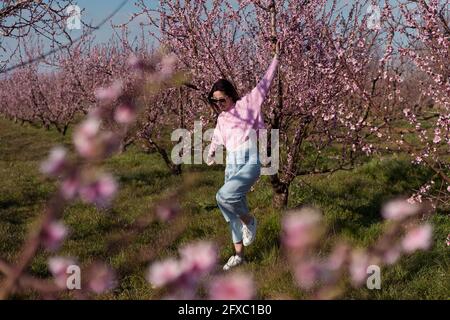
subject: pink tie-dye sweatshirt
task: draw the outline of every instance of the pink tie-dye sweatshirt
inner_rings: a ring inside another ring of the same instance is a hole
[[[250,92],[235,103],[232,108],[219,114],[209,151],[210,157],[214,153],[218,145],[224,145],[227,151],[232,151],[237,150],[248,138],[252,128],[258,135],[258,130],[265,127],[261,111],[261,106],[270,88],[271,83],[274,77],[278,62],[278,56],[275,54],[268,69],[263,77],[256,86]]]

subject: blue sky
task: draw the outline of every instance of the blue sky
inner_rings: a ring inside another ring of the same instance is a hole
[[[94,25],[98,25],[101,21],[115,10],[124,0],[79,0],[75,2],[82,9],[82,19],[89,24]],[[111,20],[113,24],[119,24],[127,22],[132,14],[137,11],[134,0],[129,0],[125,5]],[[106,23],[99,29],[94,32],[97,42],[104,42],[108,40],[113,33],[113,30],[110,23]],[[137,32],[137,22],[130,24],[130,32]],[[70,34],[77,35],[81,34],[81,32],[77,30],[72,30]],[[153,1],[149,1],[150,4]]]
[[[117,8],[124,0],[79,0],[74,2],[82,9],[82,19],[87,23],[93,25],[97,25]],[[128,0],[124,7],[112,18],[112,24],[119,24],[127,22],[132,14],[138,10],[135,4],[136,0]],[[95,42],[105,42],[109,40],[115,31],[112,29],[110,22],[106,22],[100,29],[94,31],[95,38]],[[131,34],[131,41],[139,32],[138,21],[134,21],[129,26],[129,30]],[[71,30],[70,33],[74,39],[81,35],[82,30]],[[354,0],[339,0],[338,8],[344,3],[348,3],[352,4]],[[159,1],[146,0],[147,4],[154,4],[155,7],[159,5]],[[379,0],[378,4],[381,8],[384,4],[384,0]],[[148,36],[148,42],[151,43],[152,39]],[[397,2],[393,0],[389,0],[391,4]],[[9,43],[12,48],[14,43]]]
[[[82,11],[82,20],[88,24],[94,26],[98,25],[116,9],[120,6],[124,0],[79,0],[74,2],[74,4],[78,5]],[[111,23],[116,24],[124,23],[128,21],[132,13],[137,11],[137,7],[135,5],[135,0],[128,0],[128,2],[122,7],[120,11],[115,14],[111,20],[107,22],[93,33],[95,37],[95,42],[105,42],[109,40],[114,32]],[[8,39],[2,41],[2,45],[6,47],[9,52],[0,52],[0,60],[8,57],[17,44],[16,40]],[[132,37],[136,36],[139,30],[137,22],[132,22],[129,27],[130,33]],[[65,29],[75,40],[77,38],[82,34],[83,30],[73,30]],[[49,51],[49,41],[43,39],[44,51]],[[16,56],[12,58],[11,63],[13,65],[17,64],[20,58]],[[62,38],[61,43],[67,43],[66,38]],[[154,1],[148,1],[149,4]],[[148,42],[152,42],[150,38]]]
[[[118,7],[121,5],[124,0],[75,0],[75,4],[79,6],[82,11],[82,20],[91,25],[97,25],[109,15]],[[132,14],[133,13],[139,11],[135,4],[136,0],[129,0],[111,20],[112,24],[119,24],[127,22]],[[110,22],[106,22],[100,29],[94,31],[95,38],[95,42],[104,42],[108,41],[114,32]],[[140,29],[138,25],[139,21],[138,20],[131,23],[129,27],[131,38],[133,38],[139,34]],[[70,30],[66,29],[73,38],[77,38],[82,34],[82,30]],[[7,38],[3,44],[11,48],[15,47],[16,42]],[[155,7],[159,5],[159,1],[146,0],[146,3],[152,5],[153,3]],[[44,41],[44,45],[48,45],[48,41]],[[152,41],[149,36],[148,42]]]

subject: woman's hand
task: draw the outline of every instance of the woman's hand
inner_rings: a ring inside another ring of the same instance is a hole
[[[207,163],[208,166],[212,166],[210,165],[214,164],[214,152],[212,155],[208,154],[206,163]]]

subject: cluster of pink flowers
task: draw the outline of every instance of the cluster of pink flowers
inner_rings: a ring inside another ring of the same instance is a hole
[[[396,199],[398,200],[393,200],[384,205],[382,209],[382,216],[386,219],[397,220],[401,220],[409,216],[416,215],[421,209],[416,205],[407,201],[400,199]]]
[[[127,126],[136,118],[137,107],[125,89],[125,83],[121,80],[115,80],[109,86],[96,89],[95,96],[100,106],[93,109],[88,113],[88,117],[75,128],[73,138],[75,149],[81,158],[86,161],[98,162],[117,151],[121,140],[118,133],[106,130],[101,130],[102,121],[109,116],[108,109],[111,105],[115,106],[113,118],[118,125]],[[58,146],[51,150],[49,158],[41,164],[41,171],[50,176],[63,178],[60,191],[66,200],[72,200],[78,195],[83,202],[96,204],[101,207],[109,206],[118,189],[118,185],[112,176],[108,174],[100,174],[88,168],[82,169],[67,159],[67,151],[62,147]],[[151,76],[151,81],[156,82],[166,80],[173,72],[175,60],[173,54],[162,58],[162,70]],[[132,55],[129,61],[130,67],[142,70],[155,70],[144,61]],[[145,84],[145,74],[141,73],[134,84],[128,86],[137,95]]]
[[[412,132],[418,137],[418,142],[412,146],[402,137],[402,149],[410,153],[414,163],[420,165],[427,166],[438,174],[441,179],[445,182],[448,175],[449,167],[448,161],[442,157],[446,152],[446,144],[450,144],[450,127],[447,122],[449,113],[450,101],[450,84],[446,73],[449,51],[449,40],[442,25],[442,12],[449,5],[445,1],[441,3],[437,1],[405,1],[400,4],[398,17],[391,16],[392,21],[398,19],[404,23],[399,23],[395,29],[405,36],[405,42],[398,47],[399,56],[412,65],[416,74],[420,75],[420,83],[414,86],[414,98],[403,110],[405,117],[414,129]],[[420,190],[410,199],[421,202],[423,198],[432,200],[437,204],[443,203],[446,208],[449,202],[449,195],[444,190],[446,183],[440,186],[426,190]],[[423,120],[422,107],[425,102],[421,97],[425,97],[432,102],[432,107],[438,119]],[[407,28],[413,28],[417,32],[410,33]],[[418,46],[425,50],[417,50]],[[420,97],[417,103],[416,98]]]
[[[75,165],[68,160],[66,156],[66,151],[61,147],[55,147],[50,153],[49,158],[42,163],[41,168],[42,172],[52,176],[62,176],[63,179],[60,185],[60,189],[61,193],[66,200],[72,200],[78,195],[83,202],[95,204],[100,207],[105,207],[109,206],[118,189],[117,181],[109,174],[101,174],[97,172],[87,172],[77,171]],[[80,148],[80,154],[86,155],[85,151],[89,149],[78,146]],[[87,125],[84,122],[81,126],[85,129]],[[99,149],[90,148],[96,152]],[[73,139],[80,139],[78,136]],[[89,136],[92,132],[90,130]]]
[[[56,176],[62,172],[63,172],[66,165],[66,156],[67,152],[66,149],[60,146],[57,146],[52,149],[48,158],[48,159],[41,164],[41,172],[50,176]]]
[[[115,272],[109,267],[102,263],[96,262],[89,266],[84,273],[82,277],[80,269],[80,287],[77,289],[83,292],[92,292],[96,294],[101,294],[114,288],[117,284]],[[78,262],[73,258],[56,256],[58,257],[53,257],[48,260],[48,266],[51,273],[53,275],[55,283],[61,290],[68,289],[68,284],[69,276],[75,273],[78,267]]]
[[[163,261],[155,262],[149,267],[146,278],[154,289],[164,287],[169,290],[169,295],[165,298],[172,299],[195,299],[201,280],[213,272],[217,262],[217,249],[215,245],[209,242],[203,241],[198,242],[189,244],[179,249],[180,255],[180,259],[169,258]],[[255,293],[255,289],[252,277],[243,273],[233,273],[223,276],[216,276],[209,280],[207,284],[208,296],[211,299],[252,299]]]
[[[65,203],[74,200],[78,197],[82,202],[90,203],[102,208],[110,206],[118,190],[118,184],[111,174],[102,172],[99,167],[106,158],[116,151],[120,141],[129,124],[135,119],[136,108],[131,97],[137,98],[143,91],[148,82],[157,86],[162,81],[170,80],[173,70],[175,59],[172,54],[167,57],[161,57],[161,70],[148,75],[143,71],[156,70],[147,63],[138,59],[129,58],[130,67],[141,71],[129,86],[132,93],[128,93],[122,80],[114,81],[109,87],[99,88],[94,93],[100,105],[89,112],[87,118],[74,129],[73,140],[76,153],[74,159],[69,159],[66,149],[61,146],[57,146],[52,149],[47,159],[42,162],[40,168],[42,173],[60,180],[59,189],[47,206],[42,222],[38,227],[39,232],[31,233],[29,242],[30,248],[22,250],[27,254],[25,263],[30,263],[40,246],[52,251],[58,250],[68,234],[68,228],[60,221]],[[206,244],[199,244],[195,246],[187,246],[181,252],[183,258],[181,268],[185,275],[185,285],[189,284],[204,273],[210,271],[215,262],[215,248]],[[80,292],[75,292],[75,296],[82,297],[89,292],[99,294],[115,287],[117,283],[115,273],[110,267],[102,263],[96,262],[87,267],[79,280],[82,287]],[[67,281],[72,269],[80,270],[74,259],[55,256],[48,259],[48,266],[58,291],[68,289]],[[0,298],[6,297],[14,291],[24,270],[19,273],[12,273],[7,275],[6,287],[0,290]],[[119,126],[119,130],[104,130],[101,126],[104,120],[109,123],[111,119]],[[42,284],[43,291],[52,293],[49,297],[54,297],[55,289]],[[165,213],[158,215],[168,220],[172,213]],[[115,108],[111,114],[111,107]]]
[[[68,230],[66,226],[62,222],[56,221],[52,221],[44,226],[41,233],[41,242],[43,246],[47,249],[51,251],[55,251],[59,249],[64,240],[68,234]]]
[[[67,281],[68,275],[67,271],[70,266],[72,265],[76,265],[76,261],[72,258],[57,257],[53,257],[48,260],[48,267],[54,278],[55,283],[62,289],[66,289],[67,287]]]
[[[253,280],[251,276],[247,274],[241,273],[235,273],[217,277],[210,282],[209,287],[209,298],[213,300],[246,300],[253,299],[255,295],[255,285]]]
[[[165,201],[161,203],[159,203],[156,207],[156,214],[159,220],[165,222],[169,221],[175,217],[180,213],[181,209],[179,203],[175,200],[171,200],[173,201]]]
[[[353,286],[357,287],[362,285],[368,277],[367,271],[369,266],[391,265],[397,262],[403,254],[410,254],[418,250],[428,250],[432,243],[432,227],[429,223],[410,225],[424,208],[416,204],[412,204],[403,199],[396,199],[389,202],[383,207],[382,216],[390,221],[385,231],[380,237],[375,244],[366,248],[353,248],[344,241],[339,241],[334,246],[329,255],[318,257],[317,255],[324,232],[321,213],[313,207],[307,207],[292,210],[283,218],[281,239],[288,258],[293,268],[293,273],[300,288],[312,292],[312,297],[321,299],[335,297],[342,293],[341,280],[348,273]]]
[[[172,258],[159,262],[153,263],[149,268],[147,275],[147,279],[154,288],[166,286],[171,289],[173,295],[168,298],[182,298],[193,299],[196,293],[198,284],[201,277],[211,272],[216,264],[217,256],[217,248],[211,243],[202,241],[197,243],[189,244],[179,249],[181,259],[177,260]]]

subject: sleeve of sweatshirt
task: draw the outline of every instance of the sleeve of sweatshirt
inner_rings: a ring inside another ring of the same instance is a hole
[[[213,133],[213,135],[208,153],[209,156],[213,156],[212,155],[215,151],[216,150],[218,145],[224,145],[224,143],[221,132],[220,128],[220,124],[218,120],[217,123]]]
[[[275,74],[278,64],[278,55],[275,55],[273,58],[271,63],[264,76],[263,77],[252,91],[246,95],[244,100],[247,104],[248,108],[254,110],[257,114],[261,111],[261,106],[269,90]]]

